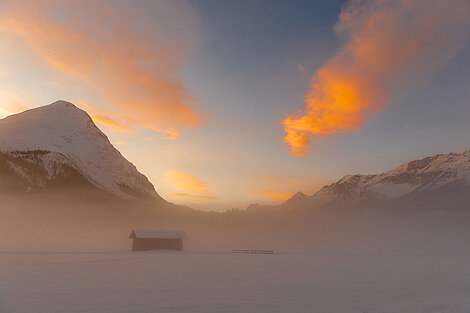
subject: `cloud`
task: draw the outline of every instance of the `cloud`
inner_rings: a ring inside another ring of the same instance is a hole
[[[0,34],[13,36],[22,40],[37,56],[42,62],[69,83],[84,86],[86,90],[96,92],[108,106],[114,117],[95,115],[94,119],[116,131],[130,131],[129,127],[115,120],[132,120],[134,126],[152,129],[163,133],[165,139],[173,139],[177,137],[180,129],[195,128],[200,125],[202,117],[196,110],[196,100],[185,88],[179,74],[181,68],[194,43],[199,21],[198,17],[185,1],[163,0],[143,3],[92,1],[75,2],[71,1],[6,1],[0,12]]]
[[[20,95],[22,94],[21,90],[13,86],[9,86],[13,88],[5,89],[0,89],[0,118],[1,118],[27,110],[30,108],[23,99]]]
[[[110,130],[116,132],[123,132],[134,133],[136,132],[130,129],[133,127],[138,126],[138,122],[134,119],[129,117],[122,117],[110,111],[100,108],[94,107],[90,105],[81,99],[78,99],[74,101],[81,106],[90,116],[95,122],[106,127]],[[167,129],[162,129],[151,126],[147,127],[153,130],[161,134],[161,135],[155,137],[162,139],[167,140],[175,140],[179,137],[180,133],[179,131],[173,128]],[[143,140],[153,140],[153,138],[146,138]],[[116,121],[116,119],[121,119],[125,121]]]
[[[9,107],[11,108],[12,112],[17,113],[22,112],[29,109],[29,107],[21,100],[17,97],[13,96],[10,98]]]
[[[99,124],[105,127],[114,132],[121,132],[136,133],[130,129],[130,126],[121,122],[115,121],[120,117],[116,117],[116,114],[106,110],[98,107],[94,107],[90,105],[82,99],[78,99],[74,100],[74,104],[75,103],[88,113],[95,123]]]
[[[470,30],[470,20],[467,15],[470,10],[470,2],[463,0],[379,0],[375,1],[363,0],[354,0],[344,6],[334,29],[344,41],[343,47],[317,70],[311,79],[310,88],[305,96],[305,107],[294,114],[288,114],[281,123],[286,133],[283,141],[290,145],[291,154],[295,156],[305,156],[309,151],[316,138],[324,138],[337,134],[359,130],[373,114],[385,109],[396,94],[409,91],[426,81],[429,77],[462,49],[468,39]]]
[[[268,198],[274,200],[269,202],[280,202],[288,199],[299,191],[302,190],[309,194],[313,194],[319,188],[325,184],[325,180],[322,178],[309,175],[308,174],[300,175],[290,172],[283,175],[266,173],[258,173],[251,178],[251,184],[246,192],[246,193],[257,197]],[[309,186],[306,190],[304,186]]]
[[[115,121],[109,117],[100,115],[90,114],[91,117],[95,122],[107,127],[109,129],[116,132],[125,132],[134,133],[129,128],[124,125],[120,123]]]
[[[171,193],[171,195],[182,197],[190,198],[194,199],[209,200],[215,200],[216,198],[217,197],[209,196],[199,195],[195,195],[187,193]]]
[[[265,192],[253,193],[253,195],[254,195],[267,198],[277,199],[286,200],[293,196],[294,195],[293,193],[275,192],[270,192],[269,191]]]
[[[154,130],[163,134],[164,135],[158,136],[158,138],[168,140],[175,140],[179,137],[180,133],[180,132],[175,129],[171,128],[172,129],[160,129],[154,128]]]
[[[167,170],[164,174],[162,181],[168,184],[174,188],[186,191],[182,192],[171,193],[174,195],[186,197],[196,198],[203,199],[215,199],[210,193],[209,188],[209,184],[197,178],[190,174],[183,172],[171,169],[172,170]]]
[[[118,142],[114,142],[111,144],[116,145],[123,145],[127,144],[127,141],[116,141]]]

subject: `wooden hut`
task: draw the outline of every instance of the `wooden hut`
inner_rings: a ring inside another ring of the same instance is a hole
[[[184,231],[176,230],[161,230],[139,229],[135,229],[130,233],[129,239],[133,239],[132,251],[144,251],[165,249],[174,250],[182,250],[183,246],[183,239],[187,239],[187,235]]]

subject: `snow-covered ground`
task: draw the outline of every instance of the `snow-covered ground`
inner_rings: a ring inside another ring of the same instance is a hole
[[[141,253],[121,252],[27,253],[5,253],[0,253],[0,312],[113,312],[283,312],[442,312],[470,312],[470,257],[430,256],[322,255],[279,254],[271,255],[233,255],[228,253],[168,252]]]

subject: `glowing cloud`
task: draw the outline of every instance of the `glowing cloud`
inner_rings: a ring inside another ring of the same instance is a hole
[[[125,132],[134,133],[129,128],[122,124],[113,120],[112,118],[105,116],[91,114],[91,117],[95,122],[100,124],[108,128],[113,131],[118,132]]]
[[[116,141],[118,142],[113,142],[113,145],[123,145],[127,144],[127,141]]]
[[[184,6],[184,2],[164,1],[148,3],[152,10],[163,16],[155,21],[145,18],[145,12],[134,12],[136,6],[126,4],[125,10],[121,10],[122,5],[111,5],[117,2],[95,1],[74,2],[70,1],[6,1],[0,13],[0,35],[18,38],[28,45],[40,60],[70,85],[84,86],[86,90],[96,92],[114,113],[114,118],[100,115],[93,116],[96,121],[116,131],[130,131],[128,127],[116,121],[126,119],[134,121],[134,126],[149,128],[163,133],[165,139],[175,139],[179,133],[177,129],[198,127],[202,118],[194,108],[195,99],[187,92],[178,74],[193,43],[191,36],[178,34],[181,29],[197,28],[198,20],[194,13]],[[181,18],[182,23],[174,25],[170,16]],[[12,45],[19,41],[12,40]]]
[[[212,200],[216,199],[216,197],[210,196],[199,195],[195,195],[187,193],[172,193],[170,194],[175,196],[182,197],[183,197],[195,199],[206,200]]]
[[[166,183],[175,188],[186,191],[187,192],[182,192],[172,193],[172,195],[195,198],[196,199],[215,199],[215,197],[211,196],[208,189],[209,185],[201,180],[187,173],[175,170],[167,170],[164,174],[162,181]]]
[[[19,113],[28,109],[30,109],[21,98],[15,90],[5,89],[0,89],[0,118],[3,118],[9,115]]]
[[[267,198],[271,198],[275,199],[286,200],[293,196],[293,193],[272,192],[271,192],[262,192],[258,193],[254,193],[254,195]]]
[[[12,97],[10,100],[10,107],[11,107],[13,112],[18,113],[29,109],[29,107],[24,103],[22,101],[15,97]]]
[[[317,177],[313,177],[309,175],[302,176],[292,177],[292,173],[286,174],[285,176],[281,175],[275,175],[267,173],[259,173],[252,177],[250,189],[246,191],[246,193],[258,197],[267,198],[268,202],[273,203],[277,202],[278,203],[287,200],[300,190],[305,190],[309,194],[313,194],[318,188],[324,185],[325,181],[324,179]],[[306,190],[304,186],[310,186],[310,189]]]
[[[171,128],[172,129],[155,129],[154,127],[154,130],[164,135],[158,136],[158,138],[168,140],[176,140],[180,134],[180,132],[175,129]]]
[[[309,152],[309,148],[315,139],[360,129],[372,114],[384,109],[398,91],[403,92],[415,87],[424,81],[462,49],[470,33],[470,20],[467,15],[470,10],[470,2],[465,0],[380,0],[374,1],[358,0],[349,2],[343,9],[334,30],[344,39],[345,44],[339,52],[318,69],[311,79],[310,89],[305,96],[305,108],[292,115],[287,115],[281,123],[286,133],[284,141],[290,145],[292,156],[303,156]]]

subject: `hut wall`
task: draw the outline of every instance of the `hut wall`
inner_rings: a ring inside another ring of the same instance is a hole
[[[133,251],[141,251],[158,250],[163,249],[178,250],[182,250],[183,246],[183,242],[182,239],[165,239],[143,238],[134,238],[132,248]]]

